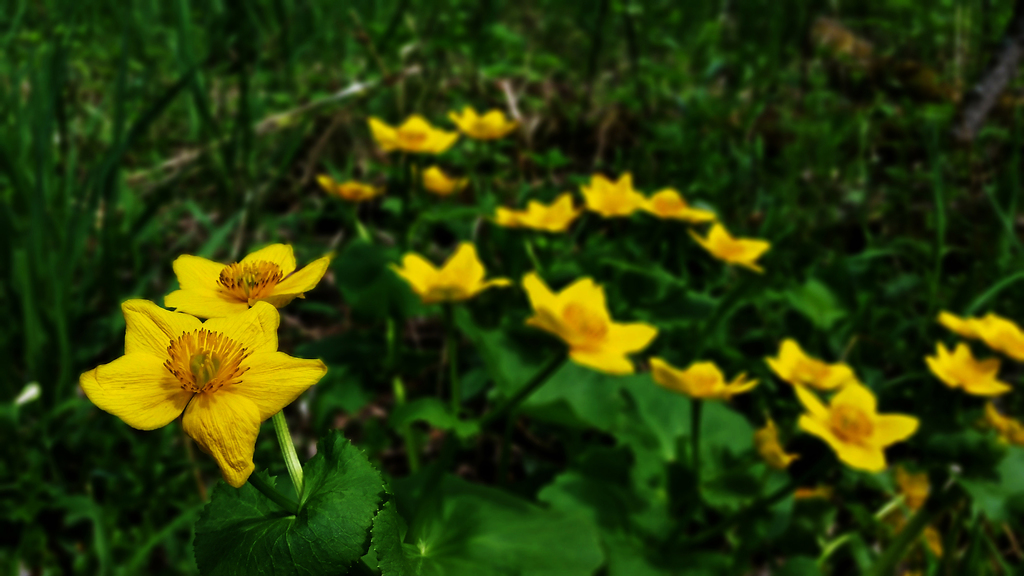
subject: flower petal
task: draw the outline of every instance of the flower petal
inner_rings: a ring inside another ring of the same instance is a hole
[[[590,278],[586,277],[578,280],[561,291],[557,296],[559,304],[558,308],[562,310],[567,304],[576,303],[592,313],[610,323],[610,316],[607,308],[604,290]]]
[[[570,358],[577,363],[590,368],[613,375],[622,375],[634,373],[634,367],[632,363],[625,355],[613,352],[603,351],[579,350],[571,350],[569,354]]]
[[[401,277],[408,282],[416,293],[422,296],[428,292],[431,285],[435,283],[438,273],[437,269],[429,262],[417,254],[409,253],[402,258],[402,267],[392,266],[392,269]]]
[[[216,295],[218,291],[218,281],[221,271],[227,266],[201,257],[190,255],[181,255],[173,262],[172,267],[178,280],[181,289],[208,295]]]
[[[605,346],[609,349],[624,353],[637,352],[647,347],[658,334],[657,328],[644,323],[613,323],[609,323]]]
[[[134,299],[122,302],[122,309],[126,323],[125,354],[145,353],[161,358],[166,358],[168,347],[172,341],[187,332],[199,329],[203,323],[193,316],[166,310],[147,300]]]
[[[451,281],[467,288],[481,282],[486,274],[485,268],[479,259],[474,245],[470,242],[462,242],[444,264],[441,269],[441,274]]]
[[[226,317],[246,311],[249,307],[247,302],[230,299],[220,295],[206,295],[193,291],[177,290],[165,296],[163,305],[175,309],[184,315],[192,315],[199,318],[213,318]]]
[[[918,419],[912,416],[891,414],[893,415],[878,415],[875,420],[874,425],[874,433],[872,437],[872,443],[877,445],[886,446],[906,439],[915,433],[919,425]]]
[[[237,488],[243,486],[254,469],[253,453],[261,422],[258,408],[252,401],[245,397],[223,389],[213,393],[199,394],[190,402],[183,418],[183,427],[187,434],[194,439],[203,450],[217,461],[224,479],[230,485]]]
[[[856,444],[842,443],[833,445],[839,459],[851,467],[869,472],[878,472],[882,471],[888,466],[882,448],[873,446],[864,446]]]
[[[328,255],[316,260],[285,278],[275,286],[271,293],[274,296],[290,296],[295,297],[311,290],[319,283],[329,267],[331,259]],[[274,304],[279,307],[285,305],[275,302]]]
[[[247,255],[240,263],[245,264],[261,261],[271,262],[279,266],[283,276],[287,276],[296,270],[296,262],[292,246],[284,244],[272,244]]]
[[[102,365],[81,375],[80,384],[87,397],[99,408],[118,417],[128,425],[141,430],[152,430],[166,425],[182,413],[192,396],[191,392],[184,391],[179,380],[164,367],[162,358],[145,353],[132,353],[121,357],[108,364]]]
[[[384,152],[388,152],[397,148],[397,133],[395,129],[375,117],[371,117],[368,122],[373,137]]]
[[[866,414],[874,416],[877,412],[877,402],[873,393],[867,388],[859,383],[851,382],[842,388],[832,399],[830,403],[830,406],[849,405],[854,407]]]
[[[813,418],[821,420],[828,420],[830,417],[830,411],[819,399],[815,394],[811,392],[801,385],[794,385],[794,389],[799,400]]]
[[[978,330],[978,320],[971,318],[962,318],[943,310],[938,316],[937,321],[947,329],[965,338],[972,339],[977,339],[981,337]]]
[[[268,419],[298,398],[304,391],[319,381],[328,369],[322,361],[294,358],[282,352],[253,354],[242,363],[243,367],[247,368],[240,383],[229,390],[233,393],[246,397],[255,404],[259,411],[259,417],[261,421]]]
[[[256,302],[253,307],[242,313],[222,318],[214,318],[207,321],[203,324],[204,328],[211,331],[221,332],[248,350],[252,354],[263,352],[276,352],[278,344],[278,337],[277,332],[280,322],[280,315],[274,306],[265,302]]]
[[[530,272],[522,279],[522,285],[527,294],[529,300],[534,311],[539,312],[543,310],[556,317],[560,314],[560,309],[558,300],[556,296],[548,287],[536,272]]]

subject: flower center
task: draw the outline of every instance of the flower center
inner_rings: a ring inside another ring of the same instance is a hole
[[[685,207],[683,203],[679,198],[672,196],[659,196],[654,199],[653,203],[655,210],[661,213],[673,213],[681,210]]]
[[[842,440],[853,443],[861,443],[867,440],[873,433],[873,424],[867,414],[853,406],[842,405],[831,408],[831,430]]]
[[[607,323],[603,317],[591,310],[578,303],[573,302],[565,306],[562,315],[565,323],[573,333],[581,336],[583,340],[588,341],[601,340],[607,335],[608,329]]]
[[[276,264],[264,261],[257,261],[243,264],[237,262],[225,267],[221,272],[218,281],[222,290],[235,299],[245,302],[252,302],[268,295],[271,290],[283,277],[282,269]]]
[[[718,379],[715,375],[707,373],[690,374],[689,382],[693,394],[697,396],[703,396],[712,394],[719,383]]]
[[[424,144],[428,139],[428,133],[417,130],[398,130],[398,138],[403,147],[415,147]]]
[[[167,349],[169,359],[164,362],[164,367],[180,381],[182,389],[193,393],[212,392],[227,384],[238,384],[248,367],[241,367],[241,362],[250,355],[247,350],[234,341],[220,333],[201,329],[184,334],[171,342]]]

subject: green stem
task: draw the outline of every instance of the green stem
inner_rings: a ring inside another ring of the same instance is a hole
[[[405,442],[409,469],[411,473],[416,473],[420,468],[420,462],[418,448],[412,428],[410,423],[403,424],[400,431]],[[404,405],[406,400],[405,395],[405,389],[402,381],[400,377],[396,376],[393,379],[393,388],[397,405]]]
[[[295,491],[296,497],[301,500],[303,492],[303,474],[301,465],[298,459],[297,455],[288,426],[282,411],[275,414],[272,419],[275,430],[285,463]]]
[[[543,385],[547,380],[557,369],[561,367],[565,360],[564,354],[560,354],[555,357],[530,380],[527,384],[522,387],[512,396],[494,410],[483,417],[480,422],[480,427],[482,428],[516,408],[529,396]]]
[[[701,421],[703,404],[703,400],[695,398],[691,400],[691,448],[693,469],[696,481],[696,492],[699,499],[701,488],[701,464],[700,443]]]
[[[297,502],[279,492],[273,487],[259,476],[253,472],[248,479],[248,483],[262,493],[269,499],[278,505],[286,511],[293,515],[297,514],[299,506]]]
[[[930,521],[935,512],[930,512],[927,507],[921,507],[881,555],[868,574],[872,576],[886,576],[894,573],[896,566],[906,553],[911,544],[917,540]]]
[[[458,341],[453,317],[454,311],[454,305],[451,303],[445,303],[444,308],[447,342],[446,346],[450,371],[450,397],[452,415],[457,418],[460,412],[462,398],[460,384],[458,374],[457,355]]]

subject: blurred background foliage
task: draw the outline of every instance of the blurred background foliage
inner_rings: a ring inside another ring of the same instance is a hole
[[[139,433],[94,408],[76,388],[79,373],[121,355],[124,326],[119,301],[136,296],[158,301],[176,285],[169,263],[184,252],[229,262],[268,241],[292,243],[301,263],[335,250],[333,270],[318,289],[283,313],[282,349],[329,362],[329,376],[288,413],[308,452],[323,429],[340,427],[394,479],[407,475],[397,425],[418,420],[428,460],[446,421],[425,409],[396,423],[384,363],[399,362],[412,398],[430,398],[438,380],[442,326],[385,267],[403,252],[394,239],[400,198],[362,212],[373,242],[358,240],[349,213],[315,187],[319,172],[374,180],[384,173],[364,121],[372,114],[394,123],[415,111],[442,125],[446,111],[462,107],[517,109],[524,125],[517,144],[502,141],[489,153],[467,142],[440,160],[457,172],[481,157],[492,193],[479,203],[422,201],[411,248],[440,257],[458,239],[475,237],[493,274],[520,278],[538,256],[552,286],[589,274],[607,286],[613,316],[654,322],[663,331],[651,352],[680,364],[704,355],[733,373],[750,370],[764,382],[757,393],[736,399],[736,412],[711,409],[707,426],[732,432],[705,440],[722,465],[740,456],[767,408],[789,426],[798,410],[759,360],[790,335],[825,357],[845,357],[890,410],[921,415],[924,426],[907,452],[922,465],[984,471],[973,486],[978,495],[997,484],[1005,450],[948,414],[954,405],[975,416],[981,404],[937,386],[921,360],[942,333],[932,320],[940,309],[1024,318],[1020,201],[1022,110],[1012,102],[997,109],[975,142],[963,146],[950,138],[960,95],[980,75],[1012,11],[1012,2],[986,0],[676,1],[431,0],[291,2],[285,0],[131,1],[6,0],[0,12],[0,247],[0,430],[0,569],[9,574],[194,574],[190,530],[218,473],[176,426]],[[643,543],[625,527],[632,521],[650,538],[686,505],[667,492],[680,437],[689,428],[687,400],[659,398],[646,376],[615,380],[568,366],[526,408],[536,427],[517,436],[511,490],[565,513],[597,514],[609,574],[685,573],[666,560],[657,572],[634,552]],[[697,251],[680,226],[628,224],[607,228],[591,216],[572,239],[546,238],[524,246],[521,235],[480,221],[496,205],[551,198],[593,172],[628,172],[645,191],[671,185],[716,211],[738,233],[772,240],[763,278],[723,268]],[[543,337],[521,329],[524,297],[494,292],[470,304],[457,319],[467,341],[461,359],[466,397],[484,403],[482,390],[522,383],[543,360],[530,344]],[[842,504],[791,520],[793,500],[767,514],[740,553],[747,567],[797,557],[782,574],[802,574],[802,557],[817,558],[821,527],[837,520],[856,536],[835,565],[864,566],[872,538],[869,508],[886,500],[859,487]],[[1020,491],[987,504],[1000,518],[993,531],[967,521],[967,567],[995,571],[988,552],[1017,546],[1007,520],[1020,535]],[[497,483],[494,440],[484,440],[458,474],[474,482]],[[719,495],[719,510],[733,510],[767,487],[743,485]],[[267,432],[257,447],[257,466],[283,472]],[[709,550],[690,557],[686,570],[718,570],[723,559]],[[400,508],[420,490],[415,477],[397,481]],[[441,485],[466,500],[488,499],[449,477]],[[811,460],[827,451],[803,437],[795,446]],[[14,401],[33,382],[41,388],[38,400]],[[1003,410],[1020,415],[1024,407],[1018,394]],[[852,488],[852,474],[825,479]]]

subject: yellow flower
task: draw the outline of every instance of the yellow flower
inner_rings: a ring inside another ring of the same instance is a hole
[[[904,496],[904,500],[910,510],[918,510],[923,506],[930,493],[930,484],[928,475],[924,472],[916,473],[911,473],[907,471],[901,466],[896,466],[895,478],[900,493]]]
[[[369,119],[369,125],[374,138],[384,152],[399,150],[406,152],[440,154],[449,149],[458,140],[458,133],[439,130],[430,125],[422,116],[412,115],[399,127],[395,128],[374,117]]]
[[[713,221],[717,218],[713,212],[690,207],[676,189],[666,188],[654,194],[643,203],[641,208],[650,213],[662,219],[673,219],[696,223]]]
[[[800,455],[786,453],[780,443],[777,429],[772,419],[768,417],[765,427],[755,431],[754,438],[755,445],[758,452],[768,465],[773,468],[781,470],[786,468]]]
[[[937,320],[948,329],[966,338],[973,339],[981,339],[989,348],[1002,353],[1018,361],[1024,361],[1024,332],[1016,323],[992,313],[980,318],[960,318],[948,312],[942,311]]]
[[[1024,446],[1024,423],[1014,418],[1002,415],[996,408],[993,403],[990,402],[985,405],[985,420],[999,435],[1001,440],[1007,443]]]
[[[453,302],[470,299],[480,292],[493,286],[503,287],[512,284],[508,279],[501,278],[484,281],[485,269],[478,257],[473,243],[465,242],[460,245],[439,270],[422,257],[411,252],[403,257],[402,267],[391,266],[396,273],[408,282],[424,303]]]
[[[580,279],[556,294],[549,289],[535,272],[524,276],[523,284],[535,314],[525,323],[556,335],[568,345],[570,358],[577,363],[604,372],[614,374],[628,374],[634,372],[634,367],[626,355],[643,349],[657,336],[657,328],[641,323],[626,324],[613,322],[608,312],[603,289],[589,278]]]
[[[672,366],[660,358],[654,357],[650,359],[653,379],[660,385],[671,390],[682,393],[692,398],[699,399],[730,400],[732,396],[746,392],[754,388],[757,384],[757,380],[746,380],[746,373],[741,373],[731,382],[727,383],[721,370],[712,362],[696,362],[692,364],[685,370],[681,370]]]
[[[692,230],[689,231],[690,235],[705,249],[717,258],[731,264],[740,265],[759,273],[763,273],[763,268],[756,264],[756,260],[770,248],[770,242],[758,239],[734,238],[721,224],[715,223],[712,227],[706,238],[702,238]]]
[[[296,272],[296,262],[291,245],[273,244],[248,255],[239,262],[225,265],[197,256],[183,255],[174,260],[173,267],[181,288],[165,296],[164,305],[201,318],[224,317],[243,312],[258,301],[265,301],[279,308],[286,305],[296,298],[301,298],[318,284],[330,264],[330,257],[321,257]]]
[[[384,188],[362,183],[352,180],[341,183],[337,182],[329,176],[320,174],[317,178],[319,185],[329,194],[351,202],[363,202],[374,198],[384,193]]]
[[[801,386],[795,386],[798,398],[808,412],[800,417],[799,426],[804,430],[823,439],[835,450],[839,459],[853,468],[873,472],[884,470],[887,465],[883,450],[886,446],[904,440],[913,434],[918,428],[918,420],[911,416],[892,414],[881,415],[876,412],[876,400],[871,391],[859,383],[851,382],[842,388],[832,399],[827,408],[812,392]]]
[[[500,139],[508,134],[517,127],[517,123],[506,119],[505,115],[501,111],[493,109],[479,117],[473,107],[465,106],[461,115],[456,112],[449,112],[448,116],[458,127],[461,132],[472,139],[487,140]]]
[[[926,526],[923,532],[923,538],[927,546],[935,556],[941,558],[943,554],[942,540],[941,535],[934,526]]]
[[[565,192],[549,205],[544,204],[534,200],[529,200],[526,211],[518,211],[500,207],[496,211],[495,220],[498,225],[511,228],[523,227],[556,233],[566,231],[569,226],[580,214],[582,210],[574,208],[571,194]]]
[[[439,167],[435,165],[425,170],[423,174],[423,185],[426,190],[441,196],[447,196],[464,189],[468,183],[468,179],[464,178],[449,178]]]
[[[621,175],[619,179],[614,183],[602,175],[596,174],[592,176],[590,186],[582,186],[581,190],[585,198],[587,209],[598,213],[607,218],[614,217],[628,217],[647,202],[644,196],[633,188],[631,173],[627,173]]]
[[[151,430],[165,426],[184,412],[182,423],[184,430],[218,463],[225,481],[236,488],[243,485],[254,468],[252,457],[260,424],[292,402],[326,373],[326,366],[319,360],[297,359],[277,351],[279,314],[272,305],[260,301],[240,314],[202,322],[193,316],[165,310],[146,300],[130,300],[121,305],[126,323],[125,356],[80,375],[80,384],[87,397],[101,409],[116,416],[133,428]]]
[[[777,358],[766,357],[766,362],[779,378],[793,385],[803,385],[826,391],[833,390],[850,382],[856,382],[856,377],[851,369],[846,363],[839,363],[829,364],[805,354],[797,342],[792,339],[784,339],[781,344]]]
[[[961,388],[967,393],[980,396],[996,396],[1008,392],[1013,388],[998,379],[998,372],[1000,368],[1000,360],[992,358],[981,361],[974,358],[969,347],[961,341],[952,354],[942,343],[937,343],[937,356],[927,356],[925,360],[931,372],[951,388]]]

